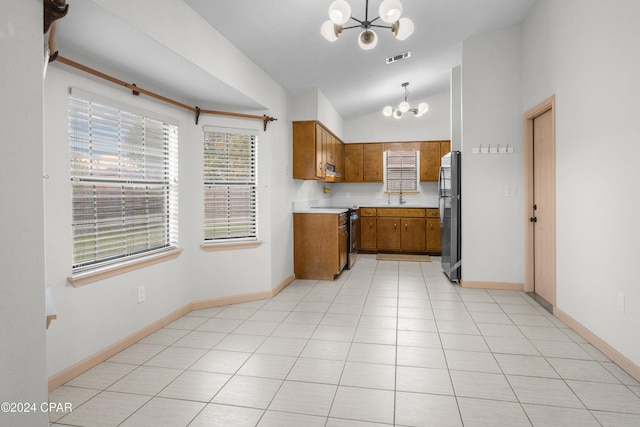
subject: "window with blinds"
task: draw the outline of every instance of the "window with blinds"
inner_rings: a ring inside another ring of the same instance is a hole
[[[401,151],[393,151],[389,150],[384,152],[384,180],[386,192],[399,192],[403,191],[412,192],[418,191],[419,173],[419,151],[415,150]]]
[[[257,208],[256,204],[257,182],[257,151],[255,131],[212,127],[204,127],[204,238],[206,243],[245,241],[257,241]]]
[[[178,244],[178,190],[177,185],[178,163],[178,127],[165,118],[73,89],[69,98],[69,122],[72,199],[73,273],[105,266],[175,248]]]

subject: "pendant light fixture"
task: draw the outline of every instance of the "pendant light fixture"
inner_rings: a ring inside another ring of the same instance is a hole
[[[388,117],[392,116],[397,119],[402,118],[404,114],[408,112],[412,112],[415,117],[419,117],[429,110],[428,104],[423,102],[419,104],[416,108],[411,108],[407,100],[408,96],[408,88],[409,83],[406,82],[401,85],[404,89],[405,92],[404,97],[404,101],[399,104],[398,108],[394,108],[390,106],[386,106],[383,110],[383,114]]]
[[[321,27],[321,33],[328,41],[333,42],[338,39],[343,30],[357,28],[362,28],[358,38],[358,44],[364,50],[368,50],[372,49],[376,46],[378,39],[377,35],[372,28],[389,28],[397,40],[404,40],[410,36],[414,30],[414,23],[408,18],[401,17],[403,10],[400,0],[383,0],[378,10],[379,16],[369,21],[368,8],[369,1],[366,0],[365,9],[365,16],[363,20],[357,19],[351,15],[351,8],[346,0],[335,0],[329,7],[328,14],[330,19],[324,22]],[[356,21],[357,25],[343,27],[351,19]],[[374,23],[379,19],[388,25],[379,25]]]

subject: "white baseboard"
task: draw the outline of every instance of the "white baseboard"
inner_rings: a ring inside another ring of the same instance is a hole
[[[276,295],[289,284],[295,280],[295,276],[292,274],[271,291],[267,291],[198,301],[190,303],[172,312],[128,336],[59,372],[50,376],[48,380],[48,389],[51,391],[106,360],[149,335],[155,332],[188,313],[194,310],[216,307],[231,304],[270,298]]]

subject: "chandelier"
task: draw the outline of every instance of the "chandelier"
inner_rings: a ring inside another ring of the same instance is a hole
[[[379,8],[379,16],[369,21],[368,8],[369,0],[366,0],[365,11],[365,18],[361,20],[351,16],[351,8],[346,0],[335,0],[330,6],[328,12],[330,19],[324,22],[321,27],[321,33],[328,41],[332,42],[338,39],[343,30],[357,28],[361,28],[362,30],[358,38],[358,44],[364,50],[369,50],[374,48],[378,41],[376,33],[371,28],[389,28],[397,40],[404,40],[410,36],[414,30],[414,23],[408,18],[401,18],[403,9],[400,0],[383,0]],[[358,23],[356,25],[343,27],[351,18]],[[380,25],[374,24],[378,19],[390,25]]]
[[[408,88],[409,83],[405,82],[400,86],[404,87],[405,94],[404,97],[404,101],[399,104],[398,108],[394,108],[390,106],[386,106],[383,110],[383,114],[388,117],[392,116],[397,119],[403,117],[404,113],[412,112],[415,117],[419,117],[429,110],[428,104],[423,102],[419,104],[416,108],[411,108],[407,100],[408,96]]]

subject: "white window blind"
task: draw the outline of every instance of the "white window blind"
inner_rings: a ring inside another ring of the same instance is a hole
[[[178,193],[177,184],[178,164],[177,159],[178,127],[164,119],[109,100],[73,89],[69,99],[69,121],[72,199],[73,271],[79,272],[178,247]]]
[[[384,153],[385,166],[384,173],[385,191],[389,192],[412,191],[418,191],[419,173],[419,166],[418,162],[419,156],[419,151],[415,150],[399,151],[393,151],[389,150]]]
[[[257,208],[256,204],[257,182],[257,139],[254,131],[248,130],[211,127],[204,127],[204,237],[206,243],[257,240]]]

